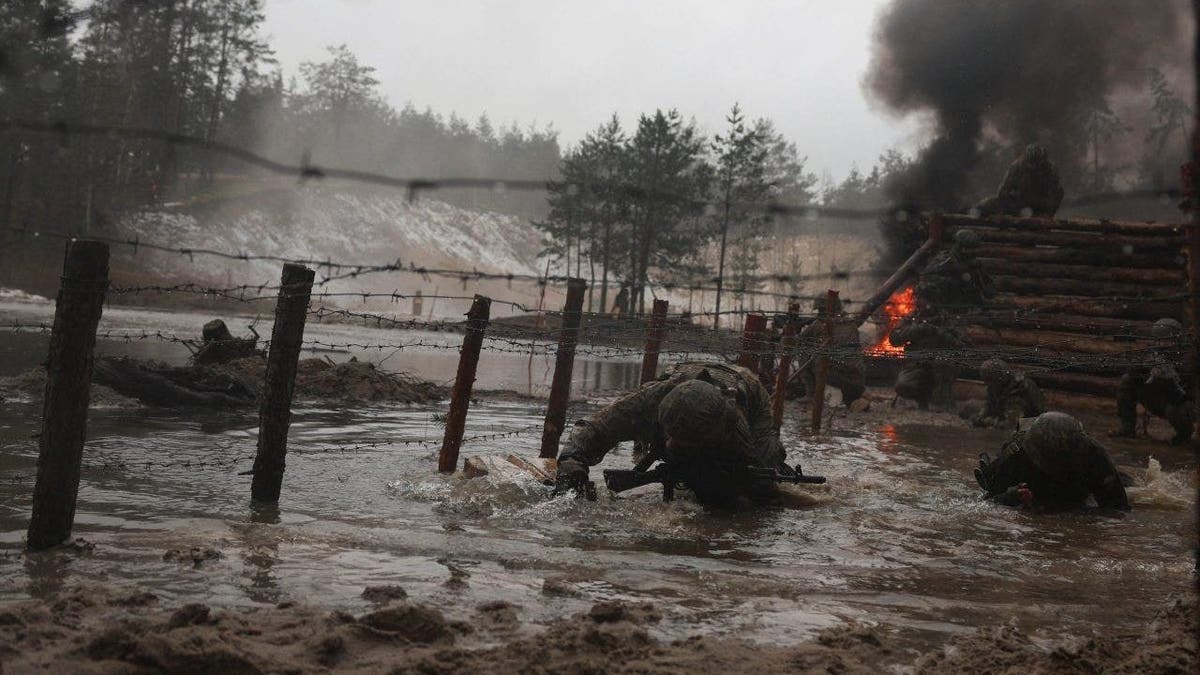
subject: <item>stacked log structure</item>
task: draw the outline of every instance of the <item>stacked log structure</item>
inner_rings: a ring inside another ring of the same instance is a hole
[[[994,282],[996,297],[983,309],[964,308],[959,321],[980,360],[994,355],[1023,366],[1043,388],[1113,397],[1118,379],[1131,363],[1144,362],[1153,343],[1149,339],[1153,322],[1166,316],[1181,321],[1190,332],[1194,330],[1189,304],[1185,225],[1103,220],[997,216],[941,215],[947,242],[958,229],[969,228],[977,232],[984,243],[975,253]]]

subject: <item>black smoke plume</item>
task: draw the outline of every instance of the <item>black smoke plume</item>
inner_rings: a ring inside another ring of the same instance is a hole
[[[1019,148],[1029,143],[1041,143],[1066,176],[1085,162],[1079,140],[1080,117],[1130,90],[1144,91],[1149,67],[1180,73],[1188,61],[1192,22],[1187,0],[895,0],[882,13],[877,23],[873,59],[864,84],[871,95],[893,113],[929,115],[933,139],[910,169],[890,184],[889,195],[896,203],[927,208],[958,209],[979,198],[984,179],[976,174],[985,140],[994,147]],[[987,176],[993,190],[999,176]]]

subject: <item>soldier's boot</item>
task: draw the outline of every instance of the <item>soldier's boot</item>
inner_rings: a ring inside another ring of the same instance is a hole
[[[1192,404],[1189,400],[1181,403],[1169,406],[1166,411],[1166,418],[1171,424],[1176,433],[1170,442],[1173,445],[1180,445],[1186,443],[1192,439],[1194,431]]]
[[[1136,436],[1137,416],[1137,404],[1136,383],[1133,377],[1127,374],[1122,377],[1118,386],[1116,398],[1118,416],[1120,420],[1120,427],[1109,434],[1112,437],[1132,438]]]

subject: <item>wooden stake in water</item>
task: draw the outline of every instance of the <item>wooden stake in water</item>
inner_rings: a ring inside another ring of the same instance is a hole
[[[790,367],[797,344],[796,336],[798,331],[799,311],[800,307],[798,303],[793,303],[789,306],[788,319],[782,333],[781,342],[781,354],[775,381],[772,399],[772,420],[775,430],[781,429],[784,404],[790,373]]]
[[[762,336],[766,329],[767,319],[765,314],[753,313],[747,315],[745,321],[740,355],[736,363],[740,366],[748,368],[757,373],[759,362],[759,356],[762,349]]]
[[[562,316],[562,324],[556,356],[554,371],[543,431],[540,458],[557,458],[559,441],[566,422],[566,413],[569,397],[575,351],[581,318],[583,300],[587,285],[585,280],[578,278],[571,278],[568,282],[567,296]]]
[[[77,240],[69,244],[57,301],[49,349],[37,472],[27,544],[30,550],[41,550],[63,543],[70,535],[76,508],[86,427],[97,327],[101,314],[108,282],[109,249],[107,244],[93,241]]]
[[[656,377],[658,361],[669,304],[666,299],[655,299],[647,332],[646,343],[642,365],[640,382],[644,384]]]
[[[261,402],[257,451],[252,474],[251,496],[253,501],[261,503],[275,503],[279,500],[284,472],[290,416],[296,374],[314,277],[314,271],[300,265],[288,263],[283,266]]]
[[[467,316],[467,322],[454,386],[451,397],[442,446],[439,453],[438,470],[443,473],[451,473],[455,471],[464,433],[466,419],[484,336],[489,322],[491,299],[476,294]]]

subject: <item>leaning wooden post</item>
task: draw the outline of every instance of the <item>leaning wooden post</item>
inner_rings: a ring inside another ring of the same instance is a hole
[[[775,430],[781,429],[787,386],[790,375],[790,367],[797,342],[796,337],[798,330],[799,310],[800,306],[797,302],[789,305],[788,319],[782,333],[781,342],[781,353],[772,396],[772,420]]]
[[[560,437],[566,424],[566,411],[569,399],[574,357],[581,317],[582,306],[587,284],[583,279],[571,278],[568,282],[567,297],[562,316],[562,323],[556,357],[555,367],[544,425],[540,455],[541,458],[557,458]]]
[[[655,299],[647,333],[645,350],[643,358],[640,382],[645,383],[656,378],[659,353],[661,346],[664,328],[669,305],[668,301],[664,299]]]
[[[830,365],[829,351],[832,346],[834,312],[833,309],[839,301],[838,292],[830,288],[827,293],[823,323],[824,329],[824,339],[816,362],[815,385],[812,394],[812,409],[811,428],[813,433],[820,433],[824,408],[825,393]]]
[[[438,471],[444,473],[453,473],[456,467],[461,445],[481,348],[490,317],[490,298],[479,295],[475,295],[470,309],[467,314],[467,322],[457,372],[446,423],[443,441],[439,454]]]
[[[757,313],[752,313],[747,315],[744,326],[741,349],[736,365],[748,368],[757,373],[759,361],[759,354],[761,350],[762,334],[766,331],[767,318],[765,314]]]
[[[256,503],[278,503],[284,473],[288,434],[296,374],[314,277],[314,271],[298,264],[287,263],[283,267],[270,344],[259,414],[259,432],[256,455],[252,473],[251,497]]]
[[[108,282],[109,249],[106,243],[76,239],[69,245],[57,301],[49,348],[37,471],[27,545],[30,550],[42,550],[62,543],[69,537],[73,524],[80,479],[83,446],[86,438],[86,424],[97,327],[101,314]]]

